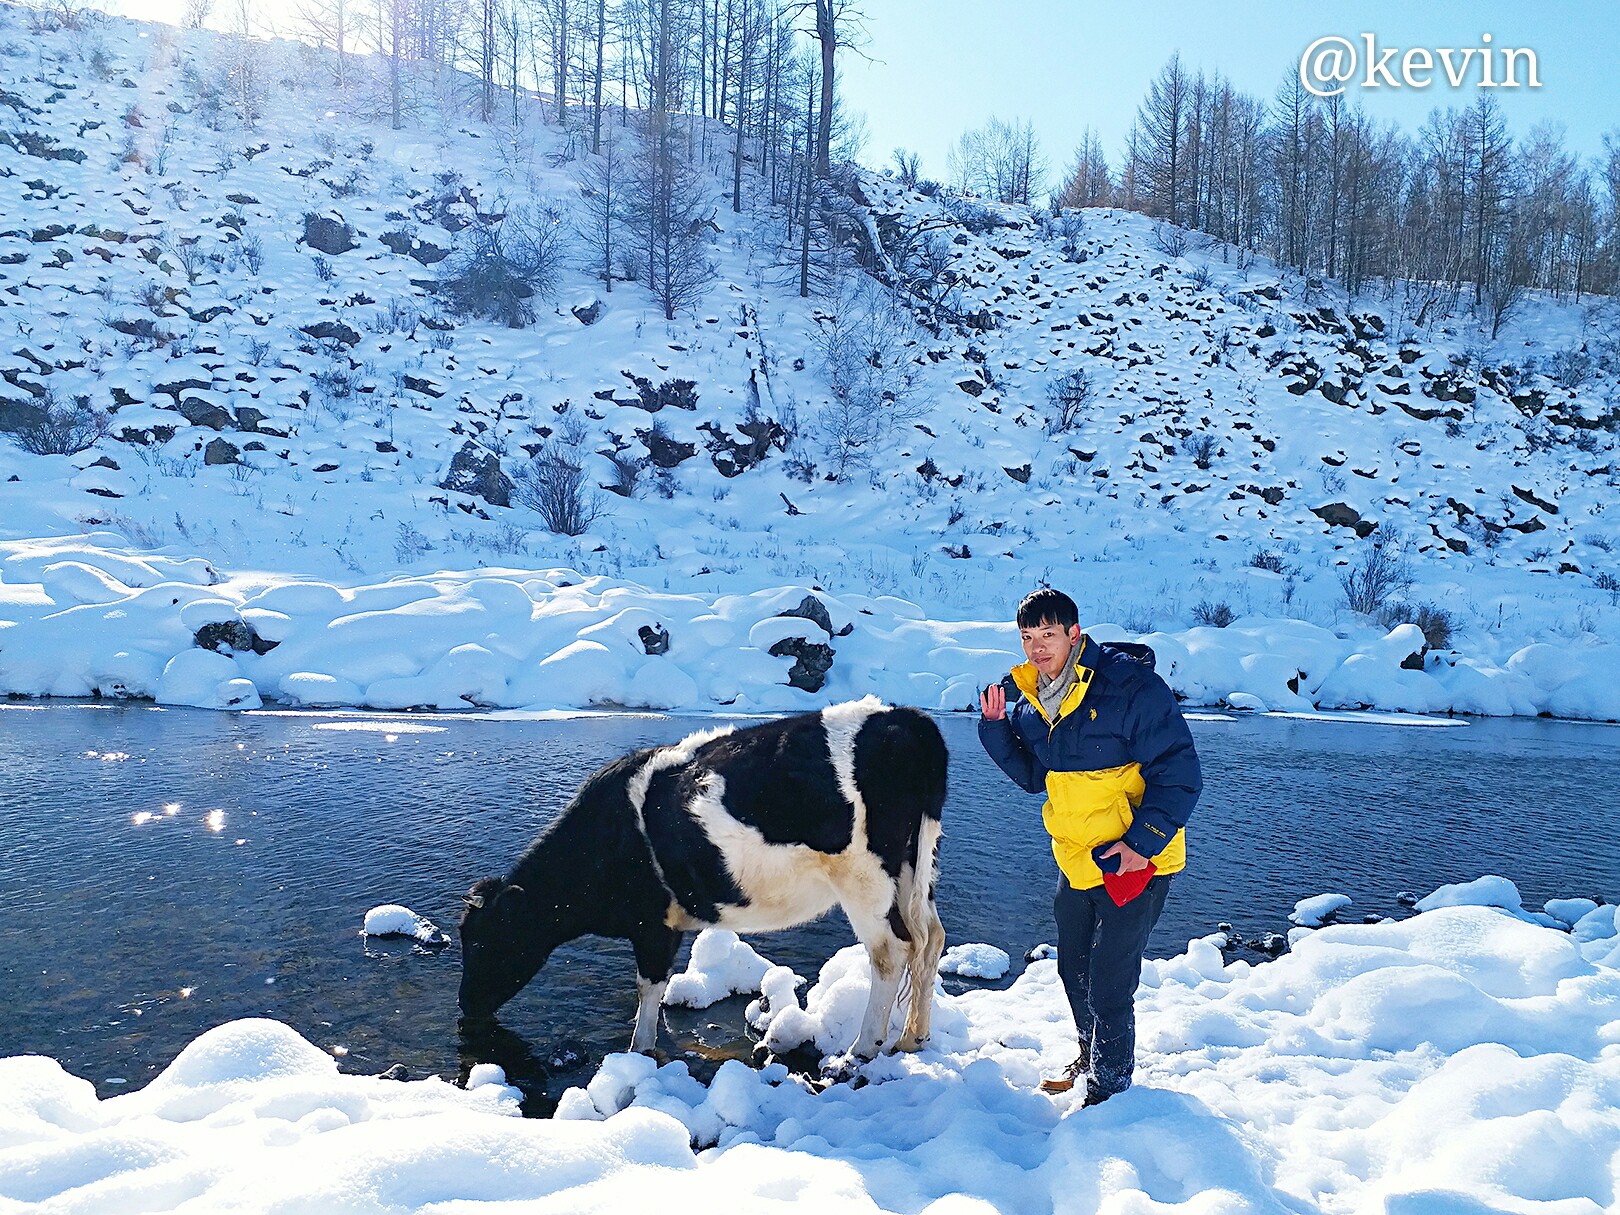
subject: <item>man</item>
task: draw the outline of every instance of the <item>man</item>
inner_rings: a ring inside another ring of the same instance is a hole
[[[1153,671],[1153,652],[1142,644],[1101,644],[1081,633],[1076,603],[1063,593],[1043,587],[1024,598],[1016,615],[1026,662],[981,694],[980,741],[991,758],[1023,790],[1047,794],[1043,818],[1061,874],[1054,906],[1058,932],[1058,967],[1077,1027],[1080,1053],[1064,1072],[1041,1082],[1047,1093],[1066,1092],[1082,1077],[1086,1080],[1084,1105],[1096,1105],[1130,1086],[1135,1060],[1134,994],[1140,979],[1142,957],[1174,874],[1186,866],[1185,826],[1202,788],[1200,766],[1191,735],[1168,685]]]

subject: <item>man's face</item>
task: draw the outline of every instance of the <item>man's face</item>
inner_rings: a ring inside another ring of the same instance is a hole
[[[1066,629],[1056,622],[1045,622],[1019,629],[1025,656],[1048,679],[1056,678],[1063,670],[1080,636],[1079,625]]]

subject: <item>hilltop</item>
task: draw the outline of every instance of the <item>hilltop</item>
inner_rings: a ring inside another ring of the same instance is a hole
[[[369,113],[364,89],[328,86],[320,51],[280,41],[257,48],[258,113],[246,123],[233,97],[243,70],[220,35],[110,20],[84,32],[28,33],[20,9],[0,8],[0,430],[30,432],[50,409],[103,435],[75,454],[32,454],[0,442],[1,586],[13,635],[0,641],[0,672],[9,691],[146,695],[202,625],[243,621],[267,644],[356,615],[357,589],[373,585],[384,613],[493,577],[524,591],[481,597],[477,627],[444,626],[421,653],[360,674],[305,646],[303,666],[225,642],[228,677],[294,701],[295,675],[329,676],[322,703],[515,704],[534,667],[610,622],[612,661],[584,693],[535,701],[782,707],[811,702],[784,677],[809,645],[840,654],[827,693],[866,691],[958,708],[1015,643],[1003,622],[1020,593],[1044,580],[1072,591],[1102,636],[1152,636],[1178,692],[1208,704],[1242,691],[1267,702],[1531,712],[1589,664],[1511,658],[1533,642],[1580,653],[1620,625],[1615,494],[1620,362],[1613,301],[1531,299],[1498,335],[1417,285],[1359,301],[1127,211],[1048,212],[925,193],[853,166],[836,180],[847,231],[843,292],[801,300],[783,214],[759,183],[733,214],[724,138],[715,137],[707,252],[717,272],[695,310],[667,322],[644,286],[592,274],[577,231],[587,151],[533,108],[486,126],[465,117],[452,82],[401,132]],[[555,227],[554,283],[521,329],[456,313],[440,287],[469,235],[519,213]],[[593,519],[578,537],[554,534],[514,491],[533,456],[563,450],[578,458]],[[147,641],[108,621],[107,607],[174,578],[198,588]],[[478,686],[366,695],[376,679],[420,680],[461,644],[484,648]],[[1350,611],[1342,577],[1361,572],[1382,537],[1399,564],[1381,614]],[[1451,689],[1456,663],[1522,680],[1471,700],[1391,673],[1404,663]],[[1376,683],[1324,699],[1321,685],[1360,650],[1391,660]],[[848,346],[876,327],[885,353],[840,414]],[[682,678],[644,675],[642,626],[673,633]],[[867,275],[910,288],[911,314],[885,307]],[[829,619],[768,626],[812,596]],[[1268,654],[1293,665],[1262,677],[1232,664]],[[546,617],[519,645],[509,631]]]

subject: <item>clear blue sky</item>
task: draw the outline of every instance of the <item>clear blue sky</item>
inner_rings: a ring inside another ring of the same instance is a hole
[[[868,138],[861,160],[880,166],[899,145],[921,154],[925,176],[944,177],[947,150],[959,135],[991,117],[1032,119],[1056,178],[1087,125],[1097,129],[1112,163],[1117,166],[1131,120],[1153,77],[1178,49],[1188,68],[1221,72],[1243,91],[1269,100],[1287,73],[1297,73],[1302,52],[1323,35],[1343,35],[1362,47],[1361,34],[1373,33],[1379,48],[1485,47],[1519,47],[1536,51],[1541,88],[1493,89],[1516,135],[1549,118],[1565,125],[1570,150],[1589,157],[1599,154],[1603,131],[1620,129],[1620,6],[1615,0],[1572,0],[1539,4],[1432,0],[1325,5],[1299,0],[1102,3],[1091,0],[865,0],[868,60],[845,52],[840,67],[846,103],[865,114]],[[1347,89],[1346,98],[1415,132],[1433,107],[1467,106],[1480,90],[1472,83],[1453,89],[1437,66],[1427,89]]]

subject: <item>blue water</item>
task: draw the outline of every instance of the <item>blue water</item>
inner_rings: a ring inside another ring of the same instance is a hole
[[[0,1056],[43,1052],[111,1094],[144,1084],[200,1032],[237,1016],[278,1017],[358,1072],[402,1064],[410,1075],[454,1074],[482,1058],[498,1059],[535,1089],[578,1081],[602,1054],[626,1046],[634,1010],[633,964],[623,943],[587,939],[565,948],[503,1013],[503,1040],[459,1041],[454,1003],[460,956],[358,935],[367,908],[398,901],[453,931],[461,895],[475,878],[502,872],[595,767],[631,748],[673,740],[713,720],[619,715],[541,722],[443,716],[369,719],[390,732],[343,730],[355,720],[308,714],[225,714],[125,705],[0,706],[0,893],[7,919],[0,970]],[[1295,900],[1331,889],[1353,897],[1350,916],[1407,914],[1395,896],[1496,872],[1514,879],[1530,907],[1562,894],[1620,898],[1620,728],[1534,720],[1485,721],[1448,729],[1252,718],[1193,722],[1207,787],[1190,834],[1190,870],[1177,879],[1150,951],[1164,957],[1227,920],[1246,938],[1284,929]],[[1036,800],[1019,792],[980,752],[970,716],[940,718],[952,757],[938,900],[950,943],[986,941],[1020,957],[1050,935],[1055,876]],[[672,1013],[662,1046],[672,1053],[745,1053],[739,1000],[700,1013]],[[854,936],[836,913],[814,924],[754,941],[766,955],[808,975]]]

